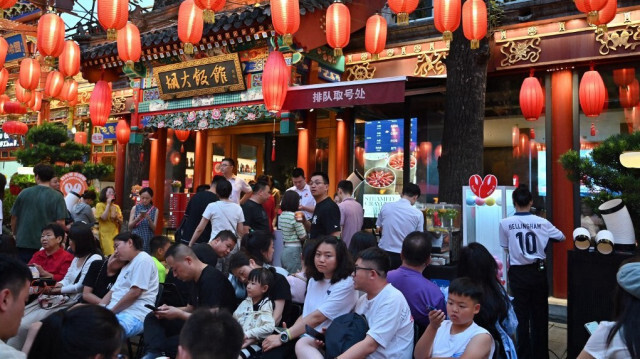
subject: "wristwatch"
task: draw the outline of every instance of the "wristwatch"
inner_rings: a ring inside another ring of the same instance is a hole
[[[286,330],[280,333],[280,339],[282,343],[287,343],[290,339],[289,332],[290,331]]]

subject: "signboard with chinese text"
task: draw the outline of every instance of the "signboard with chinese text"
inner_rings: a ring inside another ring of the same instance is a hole
[[[0,149],[9,148],[19,147],[18,141],[7,134],[1,131],[0,132]]]
[[[73,192],[81,196],[87,188],[87,184],[86,177],[80,173],[74,172],[70,172],[60,177],[60,186],[61,190],[65,196],[71,192]]]
[[[245,85],[240,64],[239,58],[237,53],[228,54],[154,68],[154,77],[160,91],[160,98],[167,99],[199,96],[203,95],[228,92],[241,91],[245,90]]]
[[[117,125],[116,121],[112,123],[107,123],[102,127],[98,127],[95,129],[96,133],[100,133],[103,137],[103,140],[115,140],[116,138],[116,132],[115,130]]]
[[[8,48],[6,57],[5,61],[8,62],[21,59],[27,56],[25,45],[25,37],[21,34],[15,34],[5,38],[8,44]]]
[[[95,133],[91,136],[91,140],[92,144],[102,144],[104,141],[104,136],[100,133]]]

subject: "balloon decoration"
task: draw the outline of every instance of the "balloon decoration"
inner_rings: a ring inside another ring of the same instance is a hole
[[[109,83],[103,80],[99,80],[96,84],[91,94],[89,108],[90,118],[93,126],[100,127],[105,125],[111,112],[112,100],[112,92]]]
[[[215,12],[222,10],[226,4],[226,0],[194,0],[196,5],[203,10],[203,19],[205,23],[211,23],[211,24],[215,22]],[[271,2],[272,19],[274,15],[273,12],[274,4],[273,6],[274,1]]]
[[[276,113],[281,110],[287,94],[290,76],[290,70],[286,63],[282,54],[278,51],[272,51],[267,59],[264,69],[262,82],[262,91],[265,104],[266,107],[269,112]]]
[[[479,49],[479,41],[485,37],[487,33],[487,8],[485,2],[481,0],[466,0],[462,9],[462,23],[464,36],[471,41],[471,49]]]
[[[116,126],[116,136],[118,144],[122,145],[126,145],[129,142],[130,138],[130,128],[126,120],[121,118]]]
[[[606,89],[603,81],[599,73],[593,69],[592,65],[590,71],[585,72],[580,82],[579,91],[579,99],[582,110],[587,117],[596,117],[600,115],[604,107]]]
[[[628,85],[619,87],[619,99],[621,107],[626,108],[630,108],[635,106],[640,103],[640,85],[637,79],[634,78],[632,82]]]
[[[182,143],[180,152],[184,152],[184,141],[185,143],[188,139],[190,135],[190,131],[188,130],[175,130],[175,132],[174,132],[177,139]]]
[[[519,100],[522,113],[524,117],[527,121],[536,121],[541,116],[545,100],[543,91],[539,81],[535,76],[532,69],[529,77],[524,80],[520,90]]]
[[[61,55],[60,55],[58,68],[61,74],[66,78],[75,76],[79,72],[80,68],[80,49],[78,45],[75,41],[71,40],[67,40],[64,44],[64,48]]]
[[[9,76],[8,70],[7,69],[3,67],[0,71],[0,94],[4,94],[6,90],[7,85]]]
[[[271,0],[270,4],[271,12],[271,17],[274,29],[279,35],[283,36],[283,42],[287,45],[292,45],[293,41],[293,34],[298,31],[300,24],[300,19],[299,0]]]
[[[617,10],[617,0],[607,0],[606,5],[599,12],[599,17],[593,20],[593,25],[596,25],[599,32],[607,32],[607,24],[611,22],[615,18]]]
[[[347,6],[337,0],[328,7],[326,14],[326,38],[328,45],[334,49],[334,56],[338,57],[343,55],[342,49],[348,45],[350,39],[351,27],[351,21],[350,12]]]
[[[4,67],[4,65],[8,51],[8,44],[6,40],[2,37],[0,37],[0,67]],[[1,14],[2,10],[0,10]]]
[[[367,51],[372,54],[372,60],[378,60],[380,52],[383,52],[386,46],[387,34],[387,22],[381,15],[376,14],[368,18],[366,23],[365,38],[365,47]]]
[[[461,8],[461,0],[433,0],[433,9],[434,25],[437,30],[443,34],[443,40],[450,41],[453,39],[453,32],[460,26]]]
[[[471,176],[469,180],[469,186],[471,190],[479,199],[483,199],[488,197],[494,192],[497,187],[498,182],[496,177],[493,175],[488,175],[483,178],[476,174]]]
[[[194,44],[197,44],[201,40],[203,29],[203,11],[195,4],[193,0],[184,0],[179,8],[178,19],[178,37],[184,44],[184,54],[194,54]]]
[[[127,24],[128,18],[128,0],[97,0],[97,6],[98,20],[100,24],[107,32],[107,39],[112,41],[117,39],[117,31],[123,28]]]
[[[37,32],[37,48],[41,55],[45,56],[45,63],[48,65],[53,65],[56,57],[59,57],[63,51],[65,40],[65,24],[61,17],[54,13],[47,13],[38,19]]]
[[[388,4],[390,9],[397,15],[397,21],[396,21],[398,25],[405,25],[409,23],[409,16],[412,12],[416,10],[417,6],[418,6],[419,0],[388,0]]]
[[[41,71],[39,62],[35,59],[31,58],[26,58],[22,60],[20,65],[19,78],[19,83],[25,90],[30,91],[34,90],[38,87],[40,79]]]
[[[141,38],[139,30],[133,23],[129,22],[124,28],[118,30],[117,41],[118,56],[123,61],[124,61],[129,68],[133,68],[135,62],[137,62],[140,58],[142,53],[141,44]]]
[[[44,95],[49,98],[53,98],[59,96],[62,90],[64,83],[64,77],[61,72],[55,71],[51,71],[47,76],[46,83],[45,81]]]

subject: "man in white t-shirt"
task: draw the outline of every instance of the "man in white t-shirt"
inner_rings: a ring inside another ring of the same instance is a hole
[[[310,190],[310,186],[306,182],[304,170],[301,168],[295,168],[292,172],[292,179],[294,186],[288,189],[294,191],[300,195],[300,201],[299,210],[303,211],[307,220],[309,220],[312,218],[315,208],[316,202]]]
[[[99,304],[114,312],[120,324],[125,331],[125,336],[128,338],[142,333],[145,316],[151,311],[145,305],[155,306],[159,285],[158,271],[154,262],[150,255],[143,251],[143,239],[137,235],[126,231],[114,237],[114,255],[120,260],[130,262],[122,268],[116,281],[111,289]]]
[[[224,176],[229,182],[232,186],[232,191],[229,200],[238,204],[243,204],[251,197],[252,191],[251,187],[242,178],[238,178],[234,175],[233,171],[235,167],[235,161],[231,158],[226,157],[221,161],[220,168]]]
[[[355,289],[365,292],[356,303],[355,312],[362,315],[366,318],[369,328],[365,338],[337,357],[341,359],[354,358],[385,359],[411,359],[413,352],[413,321],[408,303],[401,292],[394,288],[385,278],[390,268],[390,260],[388,255],[381,249],[373,247],[359,253],[355,264],[354,277]]]

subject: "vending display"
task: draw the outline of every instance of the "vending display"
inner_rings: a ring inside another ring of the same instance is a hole
[[[166,224],[168,228],[176,228],[181,222],[184,216],[187,205],[190,199],[191,195],[190,193],[171,193],[169,200],[169,212],[168,223]]]

